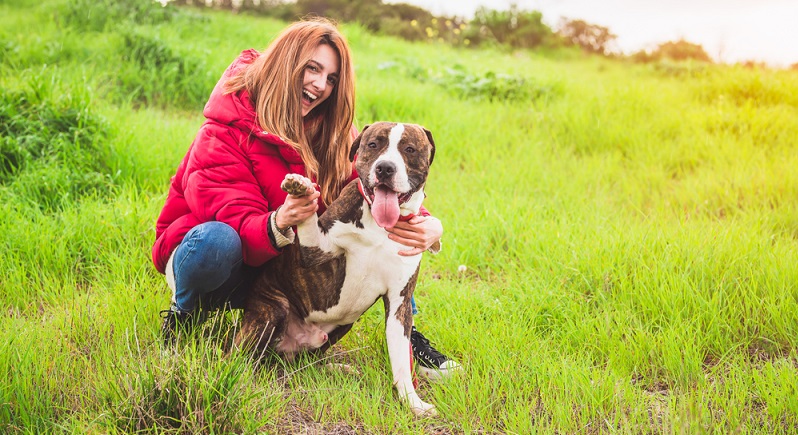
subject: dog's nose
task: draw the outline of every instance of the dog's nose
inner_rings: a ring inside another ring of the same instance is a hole
[[[394,163],[389,161],[385,161],[379,163],[376,167],[376,174],[378,179],[382,181],[388,179],[396,173],[396,167]]]

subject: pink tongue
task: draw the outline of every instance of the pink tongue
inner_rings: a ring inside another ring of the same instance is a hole
[[[375,190],[375,196],[371,208],[371,213],[379,227],[388,228],[395,226],[399,218],[400,212],[397,193],[380,185]]]

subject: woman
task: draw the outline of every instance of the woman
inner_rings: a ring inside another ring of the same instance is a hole
[[[315,213],[321,214],[348,182],[357,177],[347,156],[354,136],[354,74],[350,50],[344,38],[329,21],[317,19],[294,23],[281,33],[265,52],[246,50],[230,65],[213,91],[203,111],[206,119],[171,181],[169,193],[156,225],[156,239],[153,249],[153,261],[159,272],[164,273],[173,294],[171,308],[163,312],[162,333],[167,344],[173,342],[177,327],[188,323],[193,315],[202,311],[223,308],[241,308],[256,267],[280,254],[282,248],[294,241],[293,227]],[[428,249],[440,239],[443,230],[440,221],[422,210],[422,215],[388,229],[390,238],[410,248],[399,255],[414,255]],[[432,347],[415,328],[410,338],[416,354],[428,356],[417,361],[444,373],[457,365]],[[301,198],[288,195],[279,188],[287,173],[305,174],[319,185],[319,192]]]

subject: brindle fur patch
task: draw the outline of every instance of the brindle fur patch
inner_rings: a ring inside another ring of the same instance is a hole
[[[402,303],[398,309],[395,316],[398,321],[404,326],[404,336],[409,339],[413,323],[412,316],[413,318],[411,300],[417,280],[420,267],[419,267],[408,281],[405,287],[400,294],[403,298]],[[386,319],[386,324],[390,311],[390,304],[386,294],[383,298],[385,307]]]
[[[405,131],[398,146],[406,165],[409,182],[414,192],[424,185],[434,153],[434,143],[431,138],[431,134],[426,134],[426,130],[419,126],[410,124],[405,124]],[[418,151],[412,153],[407,153],[406,147],[412,147]],[[429,146],[425,145],[429,142]]]
[[[276,338],[283,337],[288,307],[300,318],[306,318],[311,311],[324,311],[339,304],[341,292],[345,278],[346,262],[345,256],[332,257],[311,267],[303,267],[301,263],[299,243],[295,243],[286,247],[282,253],[262,266],[259,275],[249,293],[241,329],[236,339],[237,344],[257,344],[256,349],[261,350],[267,345],[274,346],[276,342],[270,344],[259,339],[263,336],[268,337],[272,335]]]
[[[357,179],[347,185],[342,191],[338,198],[334,201],[319,219],[318,224],[321,231],[326,235],[336,222],[347,223],[351,223],[361,230],[365,227],[362,222],[363,214],[363,207],[361,206],[364,199],[359,190],[357,184]]]
[[[288,313],[288,300],[283,293],[275,288],[270,288],[268,283],[263,282],[251,291],[257,291],[259,298],[249,298],[242,322],[242,328],[235,337],[235,347],[255,351],[262,355],[264,350],[269,346],[275,347],[281,340],[285,332]]]
[[[301,266],[304,268],[313,268],[321,264],[332,260],[336,258],[336,254],[325,252],[319,248],[316,247],[300,246],[301,258]]]

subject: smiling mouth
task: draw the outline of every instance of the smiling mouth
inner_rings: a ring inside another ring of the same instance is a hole
[[[410,200],[412,196],[412,192],[400,193],[394,191],[390,188],[384,183],[381,183],[375,186],[369,187],[363,184],[363,190],[365,195],[372,201],[374,200],[375,196],[375,189],[381,188],[388,192],[391,192],[397,195],[397,197],[399,204],[403,204]]]
[[[370,212],[376,224],[383,228],[390,228],[395,226],[399,219],[401,214],[401,205],[407,200],[402,198],[408,194],[400,195],[382,182],[370,189],[363,188],[364,193],[370,205]]]
[[[314,103],[318,98],[318,96],[316,96],[306,90],[303,90],[302,95],[302,100],[310,104]]]

